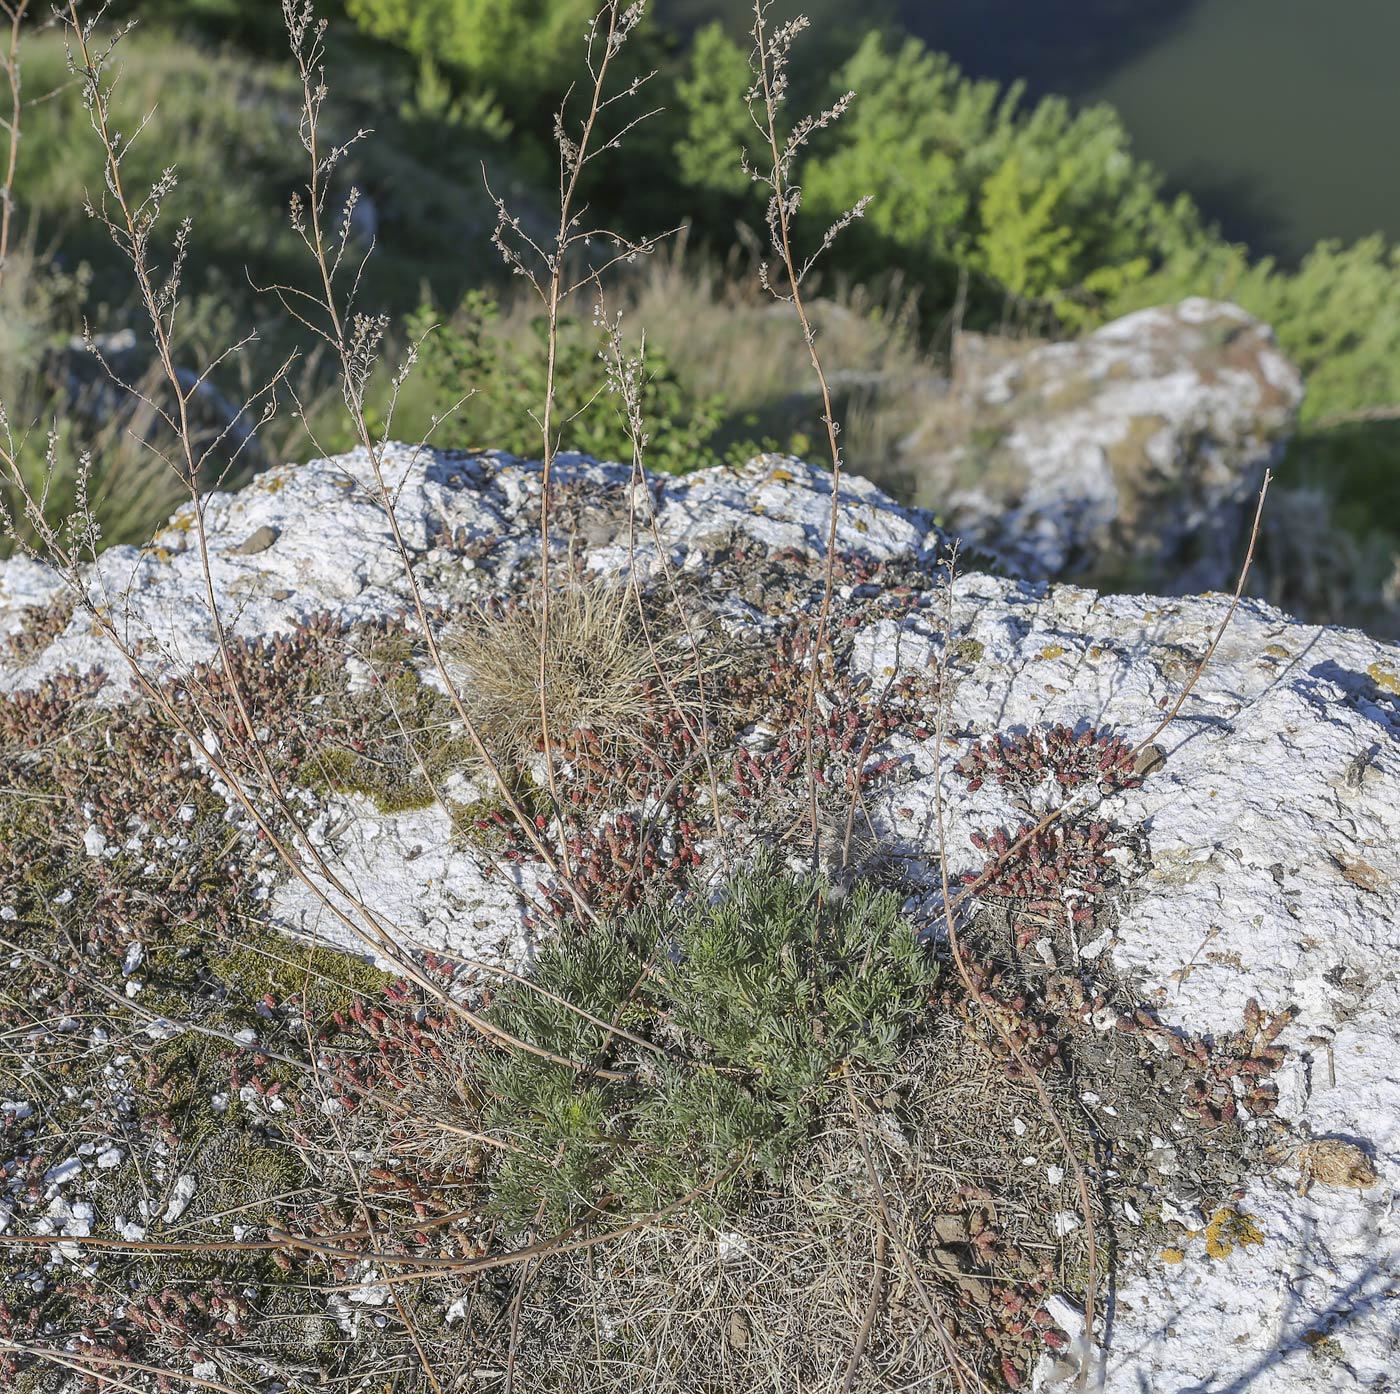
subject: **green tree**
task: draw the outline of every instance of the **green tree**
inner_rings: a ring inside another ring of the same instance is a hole
[[[1067,322],[1083,323],[1169,256],[1207,240],[1190,200],[1166,201],[1155,169],[1133,157],[1129,138],[1115,112],[1103,104],[1077,113],[1061,98],[1047,98],[1027,109],[1022,86],[967,79],[951,60],[910,38],[894,50],[880,34],[870,34],[837,76],[836,87],[859,93],[852,110],[808,163],[802,177],[810,209],[829,219],[870,193],[865,224],[881,241],[867,265],[888,264],[892,250],[923,275],[942,260],[977,271],[1017,295],[1047,303]]]
[[[835,217],[869,193],[875,196],[864,218],[868,228],[897,245],[920,254],[965,256],[970,250],[972,192],[982,177],[970,161],[977,143],[1000,116],[995,83],[966,83],[952,61],[910,38],[892,55],[878,34],[870,34],[836,78],[836,87],[857,92],[857,99],[828,142],[807,163],[802,176],[808,207],[823,217]]]
[[[722,25],[714,22],[697,31],[684,73],[677,82],[677,107],[684,131],[675,146],[678,176],[688,187],[741,200],[750,194],[752,182],[741,166],[744,153],[754,155],[760,139],[749,112],[746,96],[752,81],[747,52],[727,35]]]
[[[981,189],[981,216],[984,227],[976,248],[977,260],[989,274],[1018,296],[1038,296],[1064,287],[1082,248],[1074,230],[1058,221],[1058,204],[1073,180],[1074,168],[1065,162],[1048,181],[1028,181],[1020,153],[1012,153]]]

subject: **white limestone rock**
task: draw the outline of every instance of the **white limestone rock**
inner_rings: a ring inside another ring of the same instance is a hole
[[[1003,562],[1010,574],[1031,579],[1100,578],[1175,595],[1224,586],[1232,578],[1241,530],[1265,468],[1281,449],[1304,393],[1301,377],[1276,349],[1271,331],[1236,306],[1197,298],[1132,314],[1073,342],[1038,343],[963,334],[956,345],[954,375],[946,393],[930,404],[920,425],[899,444],[890,477],[903,477],[906,495],[936,511],[955,533]]]

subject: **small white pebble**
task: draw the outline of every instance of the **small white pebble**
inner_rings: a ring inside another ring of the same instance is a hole
[[[1085,1325],[1084,1312],[1061,1294],[1052,1294],[1044,1303],[1045,1308],[1056,1326],[1071,1336],[1082,1337]]]
[[[80,1173],[82,1169],[82,1162],[76,1155],[65,1160],[46,1171],[44,1178],[47,1183],[54,1185],[61,1185]]]
[[[195,1177],[191,1174],[181,1174],[175,1181],[170,1198],[162,1218],[165,1224],[175,1223],[186,1210],[195,1192],[196,1186]]]
[[[1080,959],[1092,959],[1098,957],[1109,945],[1112,935],[1111,931],[1106,931],[1096,939],[1080,947],[1079,953]]]
[[[1081,1222],[1080,1217],[1072,1211],[1059,1211],[1053,1217],[1053,1226],[1056,1234],[1061,1237],[1067,1236],[1080,1226]]]
[[[1046,1174],[1047,1180],[1051,1186],[1058,1186],[1063,1182],[1065,1174],[1064,1170],[1061,1166],[1052,1164],[1047,1167]]]
[[[91,1236],[94,1211],[92,1205],[85,1201],[78,1201],[71,1204],[69,1216],[64,1226],[63,1235],[72,1238],[85,1238]]]

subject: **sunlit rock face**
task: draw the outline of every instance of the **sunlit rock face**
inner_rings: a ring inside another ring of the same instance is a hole
[[[1197,298],[1128,315],[1077,341],[1047,343],[965,334],[956,341],[954,374],[945,394],[931,402],[921,424],[900,443],[889,474],[915,502],[933,509],[952,531],[999,559],[1011,574],[1031,579],[1073,579],[1175,595],[1227,587],[1232,580],[1250,505],[1266,468],[1283,446],[1303,394],[1302,379],[1276,348],[1271,331],[1235,306]]]
[[[1083,812],[1114,830],[1112,907],[1076,940],[1074,972],[1118,974],[1166,1031],[1202,1039],[1240,1030],[1254,1003],[1272,1019],[1290,1007],[1272,1112],[1250,1121],[1261,1136],[1277,1121],[1357,1148],[1368,1185],[1315,1185],[1302,1196],[1296,1155],[1240,1177],[1233,1243],[1218,1242],[1184,1182],[1169,1202],[1198,1232],[1166,1261],[1134,1240],[1135,1212],[1111,1217],[1120,1257],[1110,1324],[1094,1333],[1108,1391],[1381,1388],[1397,1367],[1400,1117],[1400,652],[1353,631],[1305,626],[1258,602],[1243,603],[1170,726],[1157,730],[1226,620],[1226,598],[1118,595],[968,571],[948,580],[948,541],[930,513],[900,506],[865,480],[846,479],[838,496],[829,613],[831,667],[818,704],[828,789],[860,783],[872,841],[896,859],[911,909],[937,934],[943,869],[954,883],[984,865],[978,830],[1019,824],[1031,789],[959,772],[976,743],[1052,728],[1159,747],[1144,778],[1083,788]],[[833,501],[828,472],[772,455],[674,480],[567,456],[558,461],[551,528],[558,571],[675,595],[695,635],[754,669],[715,675],[756,705],[811,660],[794,638],[823,610]],[[1008,427],[1084,478],[1086,537],[1118,537],[1116,518],[1128,491],[1109,458],[1140,420],[1142,461],[1131,495],[1141,518],[1166,516],[1155,499],[1179,490],[1199,516],[1210,498],[1237,508],[1297,400],[1297,381],[1256,324],[1200,302],[1113,325],[1088,340],[979,370],[981,397],[1012,402],[1082,388],[1088,400],[1060,402],[1060,434],[1045,418]],[[375,914],[378,932],[495,964],[526,964],[551,874],[527,849],[504,865],[461,831],[460,810],[491,793],[468,763],[412,808],[388,811],[363,794],[304,786],[307,837],[321,861],[300,878],[271,870],[262,909],[271,923],[366,952],[335,912],[358,913],[326,879],[353,890]],[[357,628],[400,621],[413,601],[367,456],[360,453],[268,472],[241,494],[212,498],[203,517],[213,599],[233,636],[251,643],[314,633],[317,662],[342,628],[353,668]],[[472,603],[527,595],[540,577],[539,464],[391,446],[380,462],[413,573],[434,626],[468,615]],[[801,760],[782,775],[782,723],[761,718],[716,724],[727,744],[710,750],[716,823],[702,762],[656,743],[620,798],[612,839],[649,836],[655,876],[707,877],[747,848],[786,845]],[[83,580],[152,677],[173,676],[216,655],[198,531],[185,509],[144,549],[112,549]],[[0,565],[0,692],[25,702],[64,672],[108,673],[89,698],[97,707],[134,700],[129,667],[80,606],[69,615],[58,577],[24,559]],[[1069,558],[1077,544],[1048,524],[1046,553],[1023,519],[1048,487],[1033,470],[1005,536],[1018,555]],[[1185,514],[1156,535],[1160,563],[1192,533]],[[84,856],[119,857],[114,833],[86,838]],[[586,840],[612,813],[594,808],[577,863],[602,850]],[[439,685],[421,645],[407,645],[425,686]],[[256,737],[274,751],[282,733],[272,720]],[[200,777],[200,755],[185,743],[179,754]]]

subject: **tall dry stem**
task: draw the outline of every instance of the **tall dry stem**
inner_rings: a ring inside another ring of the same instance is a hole
[[[177,230],[168,267],[162,272],[153,260],[154,239],[164,201],[176,185],[175,171],[169,169],[141,196],[128,195],[122,168],[131,149],[147,130],[149,118],[130,137],[118,138],[111,125],[109,61],[125,30],[100,44],[95,19],[83,21],[75,0],[70,0],[66,13],[71,68],[105,158],[103,193],[88,202],[88,213],[103,226],[129,264],[164,381],[166,402],[122,380],[89,345],[115,383],[159,414],[176,441],[175,454],[162,456],[189,494],[194,539],[218,665],[234,707],[232,721],[209,703],[195,717],[181,708],[158,671],[151,668],[121,622],[125,597],[91,594],[84,564],[96,556],[100,533],[84,494],[71,525],[60,531],[45,518],[42,494],[36,497],[23,476],[7,424],[0,414],[0,461],[47,561],[54,565],[95,628],[121,655],[139,692],[163,715],[225,784],[242,811],[295,878],[299,879],[342,927],[484,1036],[537,1054],[539,1049],[506,1034],[458,1001],[419,968],[373,908],[337,875],[285,796],[250,711],[235,665],[212,569],[201,475],[206,458],[222,441],[198,445],[189,409],[193,396],[214,370],[256,338],[250,334],[220,353],[192,383],[176,369],[173,346],[180,305],[180,286],[192,229],[188,219]],[[345,369],[345,395],[367,440],[373,443],[363,413],[365,379],[373,360],[365,347],[373,341],[374,327],[357,323],[336,339]],[[326,92],[313,64],[302,69],[307,98],[304,129],[313,159],[313,188],[324,211],[324,177],[338,156],[318,157],[314,126]],[[437,653],[376,455],[376,475],[429,645]],[[310,6],[285,3],[294,42],[313,29],[317,45],[322,29],[313,27]],[[243,410],[263,402],[262,419],[269,417],[288,366],[285,362]],[[320,265],[330,286],[341,259],[319,240]],[[556,1064],[582,1067],[544,1052]],[[168,668],[173,656],[160,655]]]
[[[0,121],[0,132],[4,133],[6,144],[4,171],[0,179],[0,282],[4,278],[10,245],[14,210],[13,195],[21,137],[21,118],[23,109],[21,63],[21,37],[31,0],[0,0],[0,17],[9,27],[5,51],[0,57],[10,95],[10,115]]]
[[[605,347],[601,352],[610,388],[621,398],[625,431],[631,451],[632,485],[628,517],[629,582],[655,672],[673,710],[680,714],[695,743],[704,766],[716,832],[724,826],[718,783],[712,756],[712,733],[706,666],[697,659],[701,651],[700,636],[686,612],[677,579],[660,534],[655,508],[651,506],[645,464],[648,435],[641,401],[646,361],[646,339],[644,330],[636,351],[629,353],[623,337],[621,314],[609,319],[601,286],[593,319],[606,333]],[[677,692],[665,662],[658,656],[655,637],[646,617],[637,565],[637,523],[638,499],[647,498],[646,519],[671,602],[680,620],[691,655],[697,660],[692,668],[699,694],[694,713]]]
[[[319,288],[309,291],[282,283],[267,288],[293,318],[328,347],[339,367],[344,402],[357,440],[366,452],[374,477],[374,494],[386,518],[395,552],[399,556],[416,621],[432,664],[473,747],[507,808],[543,863],[557,874],[581,917],[592,918],[570,877],[566,853],[556,858],[518,797],[465,705],[439,645],[395,511],[394,492],[384,474],[384,459],[398,397],[417,359],[416,344],[393,373],[383,432],[375,433],[366,414],[366,398],[388,327],[385,317],[356,313],[355,300],[372,247],[356,262],[351,259],[351,220],[358,195],[352,189],[335,227],[330,178],[351,147],[369,133],[361,128],[345,143],[324,142],[320,122],[329,91],[324,70],[326,21],[317,19],[312,0],[283,0],[283,14],[303,96],[299,135],[309,161],[308,185],[291,199],[291,225],[312,259]]]
[[[626,41],[643,19],[646,0],[607,0],[587,29],[586,64],[589,78],[584,114],[571,134],[568,94],[555,116],[554,135],[558,158],[559,214],[553,241],[543,245],[525,232],[520,219],[486,186],[498,213],[492,240],[510,271],[525,278],[545,309],[547,357],[544,399],[538,421],[542,439],[542,471],[539,527],[541,634],[537,671],[538,710],[548,793],[556,818],[561,814],[549,709],[547,639],[550,620],[550,525],[552,473],[560,437],[555,421],[560,318],[564,304],[584,287],[602,285],[602,277],[616,265],[649,253],[670,233],[635,241],[610,230],[585,224],[586,209],[579,206],[580,181],[587,167],[604,153],[617,150],[624,137],[653,112],[630,116],[612,135],[600,133],[600,121],[612,106],[635,98],[652,75],[635,78],[620,91],[608,92],[608,75]],[[600,263],[591,261],[584,252],[596,239],[609,249]],[[567,847],[560,850],[565,880],[570,878]],[[580,253],[583,257],[582,271],[575,267]]]
[[[818,683],[827,646],[836,553],[842,454],[830,386],[817,346],[817,336],[802,292],[803,282],[842,231],[862,216],[869,200],[865,197],[829,226],[819,246],[800,262],[795,244],[795,221],[802,202],[802,189],[795,176],[796,159],[815,133],[839,119],[856,96],[848,91],[826,110],[798,118],[784,133],[780,128],[790,82],[790,51],[794,39],[810,25],[804,15],[770,29],[768,18],[772,0],[754,0],[752,69],[756,79],[748,95],[751,116],[767,147],[771,161],[766,171],[752,168],[745,154],[744,166],[754,181],[770,189],[766,218],[770,242],[780,261],[787,289],[772,285],[766,265],[761,267],[762,283],[776,299],[792,305],[802,327],[804,341],[820,391],[831,471],[830,513],[823,590],[808,681],[804,726],[805,768],[814,871],[820,867],[821,837],[813,738]]]

